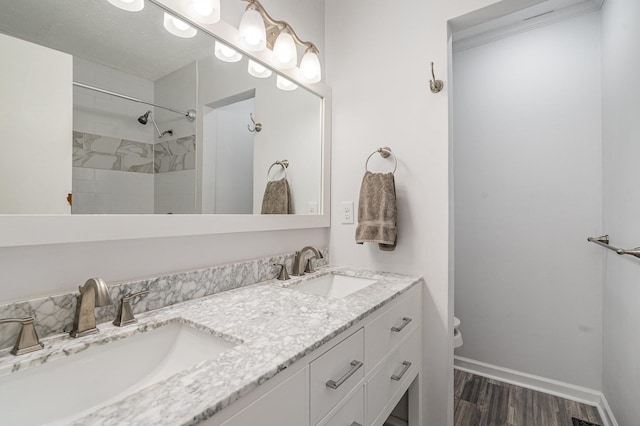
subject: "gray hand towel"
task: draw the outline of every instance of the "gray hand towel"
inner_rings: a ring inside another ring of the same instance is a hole
[[[267,182],[263,198],[261,213],[264,214],[292,214],[292,208],[290,188],[286,178]]]
[[[361,244],[365,242],[378,243],[379,249],[385,251],[391,251],[395,249],[397,237],[396,229],[397,211],[395,185],[393,173],[373,173],[366,171],[361,185],[358,208],[358,225],[356,229],[356,243]]]

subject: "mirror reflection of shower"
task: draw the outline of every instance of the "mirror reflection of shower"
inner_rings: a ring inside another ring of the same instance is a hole
[[[138,122],[143,125],[147,125],[149,119],[150,117],[158,134],[158,137],[161,138],[166,135],[171,136],[173,136],[173,129],[169,129],[165,131],[161,132],[160,131],[153,117],[153,113],[150,109],[146,113],[139,117],[138,118]]]

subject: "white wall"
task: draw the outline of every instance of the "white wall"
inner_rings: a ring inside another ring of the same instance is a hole
[[[0,133],[2,137],[2,162],[0,166],[0,214],[6,214],[65,214],[70,213],[70,207],[65,197],[71,191],[72,123],[70,115],[72,104],[71,80],[72,76],[72,56],[4,35],[0,34]],[[63,117],[59,116],[56,111],[62,113]]]
[[[601,390],[602,340],[602,257],[585,238],[601,231],[602,158],[600,138],[600,14],[592,13],[453,54],[453,67],[456,90],[454,94],[455,240],[455,315],[461,319],[464,344],[456,354],[476,360],[595,389]]]
[[[640,128],[638,124],[640,115],[640,84],[637,71],[640,66],[640,49],[637,44],[640,39],[640,2],[633,0],[606,0],[602,9],[603,61],[603,130],[604,182],[604,231],[610,235],[612,244],[619,247],[630,248],[640,245],[640,200],[636,178],[640,153]],[[606,277],[604,289],[604,393],[620,425],[636,425],[640,416],[640,406],[637,399],[640,394],[640,305],[640,262],[636,259],[606,251],[606,269]],[[593,247],[594,251],[604,251],[599,247]]]
[[[254,99],[247,99],[211,111],[217,121],[213,124],[216,134],[214,139],[215,145],[215,213],[224,214],[253,214],[254,148],[254,133],[248,132],[248,118],[254,111]]]
[[[449,101],[448,55],[449,47],[448,20],[496,2],[496,6],[485,12],[490,15],[507,13],[509,8],[522,8],[533,2],[517,0],[506,2],[467,0],[452,1],[446,0],[407,0],[393,3],[361,0],[326,0],[326,80],[333,90],[332,211],[331,251],[333,264],[354,265],[424,276],[427,284],[424,294],[424,394],[425,424],[437,426],[453,424],[453,362],[452,333],[453,283],[450,277],[450,190]],[[390,145],[399,160],[396,182],[399,215],[398,246],[394,252],[381,252],[373,245],[357,246],[354,239],[355,225],[340,225],[340,201],[357,200],[366,158],[376,147]],[[435,62],[438,77],[445,81],[445,89],[437,95],[430,93],[428,72],[430,61]]]

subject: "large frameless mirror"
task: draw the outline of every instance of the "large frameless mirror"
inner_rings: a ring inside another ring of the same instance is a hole
[[[72,126],[63,138],[42,131],[27,143],[14,139],[2,139],[7,146],[0,162],[0,169],[6,170],[0,182],[0,213],[5,214],[262,214],[322,215],[326,187],[324,158],[325,98],[284,78],[271,69],[215,40],[212,36],[173,17],[154,2],[146,1],[142,10],[129,12],[106,0],[23,0],[3,3],[0,18],[0,41],[4,46],[0,76],[7,88],[10,65],[26,60],[25,49],[14,43],[18,39],[71,55],[72,108],[68,111],[53,108],[55,91],[48,91],[40,85],[26,83],[18,89],[36,99],[27,105],[10,105],[6,99],[1,100],[2,132],[19,137],[48,121],[57,114],[72,114]],[[28,69],[46,70],[50,63],[20,64]]]

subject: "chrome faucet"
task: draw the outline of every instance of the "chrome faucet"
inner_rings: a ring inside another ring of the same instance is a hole
[[[15,344],[10,353],[14,355],[20,355],[43,349],[44,345],[39,340],[34,325],[34,317],[28,317],[26,318],[9,318],[0,320],[0,324],[9,323],[20,323],[21,327]]]
[[[305,272],[314,272],[312,263],[312,259],[317,259],[324,258],[320,251],[316,248],[312,246],[308,246],[296,252],[292,272],[291,274],[297,276],[301,276],[305,274]],[[314,255],[313,257],[309,258],[306,264],[306,270],[304,263],[304,255],[308,251],[312,251]]]
[[[70,336],[75,338],[95,333],[99,331],[96,326],[95,307],[109,306],[113,303],[106,284],[101,278],[90,278],[83,286],[79,287],[80,294],[77,297],[77,302],[74,323]]]

